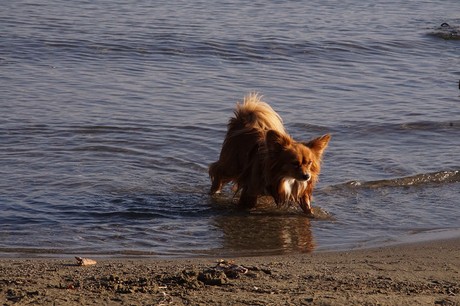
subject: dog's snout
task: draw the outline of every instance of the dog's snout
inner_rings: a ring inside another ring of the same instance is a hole
[[[302,174],[302,179],[305,180],[309,180],[311,176],[310,175],[309,173],[306,173]]]

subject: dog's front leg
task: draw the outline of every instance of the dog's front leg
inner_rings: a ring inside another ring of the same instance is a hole
[[[311,206],[311,195],[310,195],[307,193],[300,198],[300,200],[299,204],[302,210],[308,215],[313,215],[313,210]]]

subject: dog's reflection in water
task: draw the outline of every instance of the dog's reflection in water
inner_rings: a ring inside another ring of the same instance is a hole
[[[223,234],[223,249],[228,250],[232,253],[240,255],[272,255],[292,253],[307,253],[314,250],[315,244],[311,229],[311,220],[303,214],[285,214],[265,212],[220,216],[215,219],[215,226],[222,230]]]

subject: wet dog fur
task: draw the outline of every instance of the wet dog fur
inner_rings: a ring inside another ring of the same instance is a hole
[[[313,190],[318,180],[321,168],[321,159],[331,137],[327,134],[306,142],[300,142],[296,141],[286,133],[281,117],[266,103],[262,101],[258,94],[249,94],[244,99],[243,104],[237,103],[234,115],[229,121],[227,132],[218,161],[211,164],[209,168],[209,173],[212,183],[210,194],[219,193],[225,183],[233,183],[237,190],[241,190],[238,206],[244,209],[250,209],[255,207],[259,196],[268,195],[273,197],[277,205],[293,202],[298,203],[303,211],[308,214],[313,214],[311,205]]]

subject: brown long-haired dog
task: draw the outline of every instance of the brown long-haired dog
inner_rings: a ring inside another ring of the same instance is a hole
[[[311,207],[312,193],[320,172],[321,160],[324,151],[330,139],[329,134],[314,139],[308,142],[297,142],[286,133],[280,117],[267,103],[261,101],[259,94],[250,94],[244,98],[243,104],[238,103],[234,112],[234,117],[229,120],[227,132],[218,161],[211,164],[209,168],[209,174],[212,181],[211,194],[219,193],[225,183],[233,182],[241,194],[238,205],[239,207],[249,209],[255,207],[258,196],[269,195],[273,197],[277,205],[292,202],[297,202],[306,214],[314,214]]]

